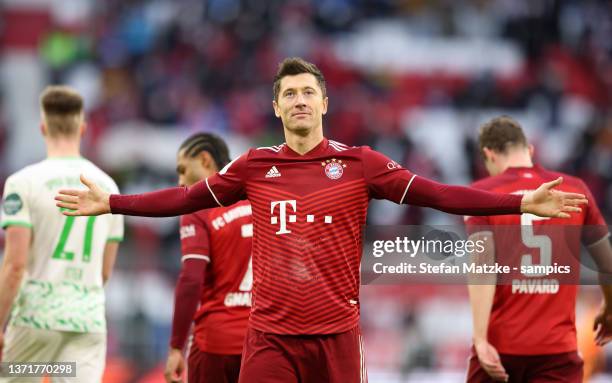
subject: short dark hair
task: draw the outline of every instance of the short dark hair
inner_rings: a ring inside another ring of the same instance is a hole
[[[230,162],[229,150],[224,140],[215,134],[209,133],[196,133],[185,140],[181,145],[178,152],[183,152],[183,155],[192,158],[204,151],[207,151],[213,158],[219,170],[221,169]]]
[[[487,122],[481,126],[478,139],[481,154],[484,159],[484,147],[499,153],[506,153],[509,148],[518,146],[527,147],[528,143],[520,124],[515,120],[508,116],[499,116]]]
[[[274,79],[273,88],[274,100],[278,102],[278,98],[280,91],[280,84],[283,77],[292,75],[296,75],[304,73],[311,73],[316,79],[320,88],[321,88],[323,98],[326,98],[326,82],[322,73],[316,65],[298,57],[285,58],[279,65]]]
[[[75,90],[67,86],[53,85],[45,88],[40,96],[40,104],[48,130],[50,135],[54,136],[59,135],[71,135],[76,133],[82,122],[83,105],[84,103],[82,96]]]

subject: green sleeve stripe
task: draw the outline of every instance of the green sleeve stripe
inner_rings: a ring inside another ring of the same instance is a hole
[[[4,228],[8,227],[9,226],[18,226],[31,228],[33,227],[31,223],[23,221],[5,221],[1,223],[1,227]]]
[[[120,242],[124,240],[124,238],[122,237],[109,237],[108,239],[107,237],[107,242]]]

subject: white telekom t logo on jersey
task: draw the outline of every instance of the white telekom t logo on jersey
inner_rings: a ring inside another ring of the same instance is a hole
[[[276,225],[279,217],[274,216],[274,210],[277,205],[279,206],[280,214],[280,230],[276,232],[277,235],[286,234],[290,233],[291,231],[287,229],[287,205],[291,206],[294,213],[296,210],[296,200],[287,200],[283,201],[271,201],[271,224]],[[296,222],[296,215],[289,215],[289,222]]]
[[[286,200],[282,201],[271,201],[271,224],[273,225],[280,224],[279,230],[275,233],[278,235],[287,234],[292,232],[287,229],[287,222],[291,223],[295,223],[298,217],[294,214],[288,214],[287,207],[289,205],[295,214],[297,210],[297,205],[296,200]],[[306,215],[306,222],[311,223],[315,222],[315,216],[310,214]],[[332,224],[332,216],[324,216],[324,224]],[[279,216],[274,216],[275,207],[279,205]]]

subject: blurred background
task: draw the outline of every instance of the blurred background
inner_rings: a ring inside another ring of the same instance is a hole
[[[371,145],[418,174],[448,183],[466,184],[485,175],[474,140],[479,125],[495,115],[508,114],[521,122],[535,148],[538,163],[579,176],[589,185],[609,223],[612,216],[612,2],[591,0],[314,0],[290,1],[266,0],[0,0],[0,180],[25,165],[42,159],[46,153],[39,132],[38,94],[47,83],[64,83],[75,87],[85,96],[89,128],[83,144],[83,154],[111,174],[127,194],[176,184],[175,153],[183,138],[202,129],[223,135],[235,157],[250,147],[283,143],[281,122],[274,117],[271,105],[273,76],[278,62],[288,56],[302,56],[321,67],[328,84],[330,110],[324,121],[326,136],[349,145]],[[370,382],[459,382],[464,381],[471,336],[470,312],[465,286],[363,286],[362,317]],[[107,382],[160,382],[168,345],[174,285],[180,265],[177,219],[128,218],[126,241],[122,244],[115,272],[107,287],[109,330]],[[591,382],[612,381],[604,372],[612,370],[612,349],[598,350],[591,342],[590,319],[600,300],[596,287],[582,286],[578,308],[581,348]],[[376,202],[370,207],[369,224],[454,224],[458,218],[429,210]]]

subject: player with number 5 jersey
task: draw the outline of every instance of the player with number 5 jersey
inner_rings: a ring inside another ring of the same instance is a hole
[[[181,216],[180,224],[181,256],[182,265],[176,288],[171,340],[165,372],[166,382],[179,382],[185,367],[183,353],[190,327],[194,322],[193,341],[189,351],[187,374],[189,383],[234,383],[238,381],[242,351],[251,305],[251,289],[253,282],[251,255],[253,231],[251,205],[245,200],[233,205],[204,210]],[[207,133],[197,133],[187,139],[179,148],[176,168],[180,185],[189,186],[215,173],[230,161],[228,148],[223,140],[215,135]]]
[[[472,238],[487,243],[486,250],[481,256],[491,263],[495,261],[519,270],[510,277],[511,281],[503,282],[504,275],[499,275],[498,284],[473,284],[469,286],[474,328],[474,352],[470,360],[467,381],[471,383],[485,383],[497,381],[522,382],[582,382],[582,360],[577,352],[575,310],[580,268],[580,244],[584,245],[599,265],[605,265],[612,256],[608,228],[588,187],[578,178],[548,170],[532,162],[533,147],[529,145],[519,124],[510,117],[503,116],[494,119],[483,125],[479,138],[479,144],[486,168],[491,176],[476,182],[472,186],[485,190],[521,195],[537,188],[540,184],[562,176],[566,179],[560,190],[585,194],[590,201],[581,212],[574,212],[566,219],[537,217],[529,214],[492,216],[466,217],[466,227]],[[611,318],[612,286],[601,284],[605,299],[600,317]],[[602,345],[612,328],[610,319],[601,321]],[[550,268],[550,273],[534,272],[536,266]],[[554,265],[567,268],[563,274],[552,271]]]
[[[106,344],[106,331],[104,283],[109,276],[116,256],[118,243],[123,237],[123,216],[109,214],[97,217],[67,217],[49,200],[57,191],[70,185],[78,188],[80,173],[96,179],[103,189],[113,193],[118,191],[117,185],[109,176],[92,163],[79,155],[79,141],[84,128],[81,96],[67,87],[49,87],[41,97],[43,116],[42,130],[48,150],[48,158],[18,171],[7,179],[4,190],[1,224],[6,231],[6,249],[0,277],[0,330],[5,325],[12,303],[13,308],[3,347],[2,361],[77,361],[77,378],[70,381],[93,382],[100,381],[104,367]]]

